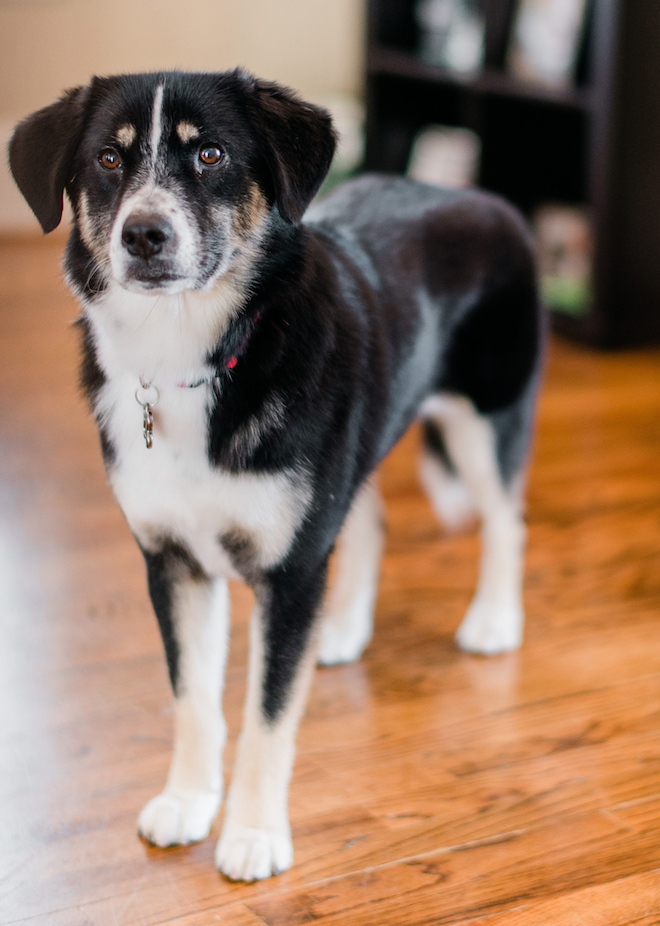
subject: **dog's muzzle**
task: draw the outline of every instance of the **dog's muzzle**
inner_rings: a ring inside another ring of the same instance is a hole
[[[125,279],[148,289],[160,288],[176,281],[181,275],[177,267],[177,237],[171,221],[161,214],[148,212],[133,212],[126,218],[121,231],[121,248],[129,259],[125,265]]]

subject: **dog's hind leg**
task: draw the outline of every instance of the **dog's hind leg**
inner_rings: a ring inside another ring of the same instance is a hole
[[[145,553],[151,597],[158,618],[165,647],[174,695],[174,751],[166,786],[162,793],[148,802],[140,813],[138,823],[140,834],[160,847],[197,841],[206,836],[216,815],[222,794],[221,754],[225,738],[225,726],[220,704],[227,648],[229,605],[226,581],[211,582],[185,552],[173,544],[156,554]]]
[[[423,432],[423,442],[419,465],[419,475],[437,516],[449,530],[459,530],[472,522],[478,515],[477,507],[473,496],[458,472],[448,453],[442,431],[434,420],[427,418],[422,422]]]
[[[375,476],[370,478],[363,486],[355,498],[338,540],[337,553],[337,574],[329,594],[320,630],[319,663],[323,665],[335,665],[358,660],[371,638],[373,629],[373,612],[376,597],[384,534],[382,507]]]
[[[321,604],[326,575],[326,566],[297,568],[290,563],[263,577],[255,587],[258,602],[252,615],[248,685],[242,731],[239,740],[232,784],[228,795],[225,822],[215,855],[217,868],[231,879],[250,881],[265,878],[291,867],[293,855],[287,806],[288,789],[294,758],[296,730],[305,704],[317,649],[315,620]]]
[[[477,592],[456,635],[459,646],[470,652],[492,654],[516,649],[521,644],[524,619],[521,590],[525,531],[521,509],[522,478],[519,470],[507,483],[502,477],[501,454],[491,418],[478,413],[469,399],[455,395],[436,395],[425,401],[421,414],[441,428],[448,456],[482,520],[482,554]]]

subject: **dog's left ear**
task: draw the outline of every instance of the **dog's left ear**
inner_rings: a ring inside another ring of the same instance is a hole
[[[12,174],[21,192],[39,221],[45,234],[54,230],[60,222],[63,208],[63,195],[66,184],[72,179],[72,168],[73,160],[82,132],[88,87],[69,90],[59,101],[32,114],[17,126],[9,145],[9,159]]]
[[[273,180],[275,199],[281,215],[291,223],[297,223],[321,185],[330,167],[336,146],[336,137],[330,114],[324,109],[301,101],[293,92],[274,83],[255,79],[241,71],[236,74],[245,97],[249,119],[257,135]]]

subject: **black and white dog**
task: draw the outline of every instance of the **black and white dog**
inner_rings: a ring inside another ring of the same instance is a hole
[[[328,114],[278,86],[236,71],[219,74],[158,73],[95,79],[20,123],[9,146],[13,176],[46,233],[59,225],[65,189],[76,214],[65,258],[67,279],[82,303],[83,381],[97,421],[108,479],[146,560],[149,590],[163,638],[175,700],[175,751],[166,787],[139,814],[139,832],[159,847],[200,840],[208,833],[221,799],[221,753],[226,731],[220,708],[228,630],[227,577],[242,577],[256,592],[245,716],[217,859],[218,868],[232,879],[260,879],[290,867],[293,859],[286,799],[298,726],[315,660],[327,665],[357,660],[370,639],[382,540],[381,515],[372,472],[417,415],[424,423],[423,481],[439,514],[452,524],[475,512],[483,518],[483,556],[477,593],[456,636],[461,648],[481,654],[518,648],[522,633],[521,579],[524,536],[521,499],[541,350],[541,324],[533,257],[522,219],[506,202],[481,192],[443,191],[394,177],[365,177],[347,184],[305,212],[330,166],[336,141]],[[329,555],[339,537],[339,575],[327,603],[323,604]]]

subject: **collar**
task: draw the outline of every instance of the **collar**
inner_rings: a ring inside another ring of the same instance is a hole
[[[261,313],[257,312],[249,321],[248,327],[235,353],[224,361],[224,367],[228,370],[233,370],[237,365],[240,358],[247,348],[249,341],[260,318]],[[219,381],[222,377],[220,373],[213,373],[190,382],[181,381],[175,384],[177,388],[193,389]],[[153,383],[145,381],[143,377],[140,377],[140,386],[142,390],[155,390],[158,392],[157,388]],[[148,404],[155,404],[155,401]]]

